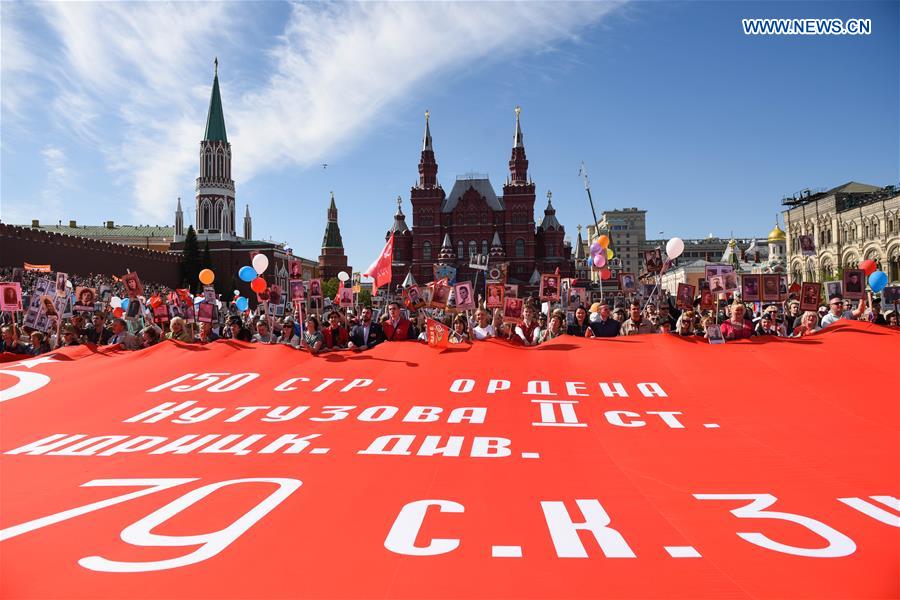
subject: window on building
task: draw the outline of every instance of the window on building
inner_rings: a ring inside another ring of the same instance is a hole
[[[481,254],[486,255],[488,254],[489,250],[488,241],[486,240],[482,240],[481,247]]]
[[[464,257],[464,244],[462,240],[458,241],[457,253],[457,257],[461,259]]]
[[[429,241],[425,241],[423,245],[423,259],[427,261],[432,260],[432,246]]]
[[[520,238],[515,241],[515,258],[523,258],[525,255],[525,243],[523,239]]]
[[[469,253],[469,257],[471,257],[476,254],[478,253],[477,246],[477,242],[473,240],[472,239],[469,243],[469,248],[468,246]]]

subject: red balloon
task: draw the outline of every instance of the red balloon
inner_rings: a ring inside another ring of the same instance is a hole
[[[865,272],[866,276],[870,275],[877,270],[877,266],[874,260],[867,259],[859,262],[858,268],[863,270]]]
[[[609,268],[604,268],[600,270],[600,275],[602,280],[606,280],[610,279],[611,275],[611,272]]]
[[[123,316],[124,312],[122,308],[118,307],[113,310],[113,314],[115,318],[120,318]]]
[[[266,280],[261,277],[257,277],[252,281],[250,286],[253,291],[257,293],[261,293],[266,290],[267,286]]]

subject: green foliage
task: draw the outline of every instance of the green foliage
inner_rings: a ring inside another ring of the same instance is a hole
[[[324,297],[334,299],[337,293],[339,282],[335,277],[331,279],[323,280],[322,285],[322,291]]]
[[[370,305],[372,297],[371,292],[367,289],[362,289],[358,295],[358,304],[361,306]]]
[[[181,274],[182,284],[191,287],[197,281],[199,272],[201,268],[200,254],[197,236],[193,226],[189,226],[185,236],[181,266]]]
[[[201,270],[206,268],[211,269],[213,268],[212,260],[211,255],[208,238],[205,241],[203,253],[201,260]]]

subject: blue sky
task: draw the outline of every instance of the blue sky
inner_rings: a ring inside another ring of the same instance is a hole
[[[2,130],[0,134],[0,219],[14,223],[66,221],[171,224],[177,196],[190,211],[215,56],[219,57],[221,86],[239,207],[250,204],[256,237],[287,241],[301,256],[318,256],[330,190],[335,193],[344,241],[352,266],[363,270],[381,248],[399,194],[409,215],[409,189],[416,179],[425,110],[429,108],[440,180],[448,192],[457,174],[488,172],[498,193],[506,176],[514,126],[514,106],[521,105],[526,148],[538,194],[535,217],[540,218],[550,189],[558,217],[572,237],[591,217],[577,167],[586,161],[597,209],[637,206],[648,210],[648,235],[699,237],[707,235],[764,236],[771,228],[782,197],[805,188],[827,188],[852,180],[886,186],[900,182],[900,54],[898,2],[740,2],[295,4],[269,3],[2,3]],[[744,36],[739,20],[746,17],[871,18],[874,32],[868,36]]]

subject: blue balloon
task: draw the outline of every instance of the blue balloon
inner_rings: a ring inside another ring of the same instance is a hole
[[[129,298],[123,298],[121,301],[121,307],[123,311],[127,311],[130,302]]]
[[[243,312],[247,310],[249,302],[246,297],[241,296],[237,299],[235,303],[239,311]]]
[[[245,266],[240,268],[238,275],[241,280],[248,283],[252,281],[257,277],[257,274],[253,267],[249,266]]]
[[[869,276],[868,281],[869,285],[874,293],[881,292],[888,283],[888,278],[885,272],[881,271],[875,271]]]

